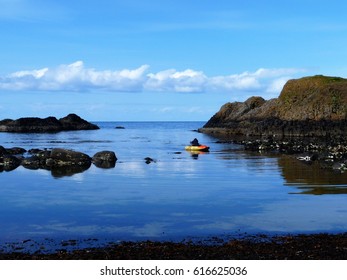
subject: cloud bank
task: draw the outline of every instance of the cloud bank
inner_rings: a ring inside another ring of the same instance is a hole
[[[168,69],[154,73],[150,73],[148,65],[143,65],[135,69],[125,69],[117,71],[107,70],[97,70],[93,68],[87,68],[82,61],[78,61],[67,65],[61,65],[55,68],[44,68],[36,70],[29,70],[15,72],[6,76],[0,77],[0,89],[11,91],[90,91],[99,90],[113,92],[177,92],[184,93],[207,92],[241,92],[262,91],[268,93],[279,93],[285,82],[293,76],[306,70],[292,68],[270,69],[261,68],[254,72],[244,72],[240,74],[234,74],[230,75],[209,77],[202,72],[190,69],[179,71],[175,69]]]

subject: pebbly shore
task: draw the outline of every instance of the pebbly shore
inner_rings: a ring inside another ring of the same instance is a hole
[[[226,241],[215,238],[207,242],[154,242],[150,241],[138,242],[124,242],[117,244],[111,244],[106,246],[83,249],[78,249],[69,251],[62,248],[53,253],[44,254],[39,251],[35,253],[12,252],[8,253],[0,252],[0,259],[3,260],[181,260],[185,259],[190,260],[293,260],[347,260],[347,233],[331,234],[320,233],[322,234],[290,235],[272,236],[260,235],[248,236],[241,238],[233,238]]]
[[[218,138],[217,143],[233,143],[242,145],[245,150],[258,152],[261,153],[267,152],[268,153],[278,153],[291,155],[300,161],[303,161],[307,163],[318,163],[321,168],[335,170],[333,171],[343,172],[347,170],[347,139],[342,137],[330,138],[293,137],[289,138],[278,138],[269,136],[264,138],[250,137],[227,137],[224,135],[218,135],[214,134],[214,136]]]

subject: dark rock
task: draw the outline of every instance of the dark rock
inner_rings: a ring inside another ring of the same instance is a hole
[[[0,131],[3,132],[57,132],[62,130],[62,126],[60,122],[54,117],[50,117],[42,119],[40,118],[34,118],[31,117],[27,118],[22,118],[15,120],[10,121],[8,120],[4,121],[0,121]]]
[[[34,148],[35,149],[30,149],[29,148],[28,153],[33,155],[42,151],[44,150],[40,149]]]
[[[42,150],[37,152],[33,155],[35,155],[42,160],[45,160],[51,157],[51,155],[52,151],[50,150]]]
[[[321,169],[330,169],[339,170],[343,172],[347,170],[347,138],[307,138],[303,137],[291,138],[283,138],[279,139],[272,137],[267,138],[253,138],[238,140],[233,140],[232,143],[244,145],[243,146],[245,150],[256,151],[261,153],[266,152],[271,152],[294,155],[297,160],[308,164],[317,163]]]
[[[42,119],[29,117],[30,118],[22,118],[14,120],[7,119],[0,121],[0,132],[23,132],[27,133],[32,132],[38,133],[49,132],[56,132],[68,130],[83,130],[98,129],[99,127],[86,121],[82,119],[78,116],[74,114],[70,114],[65,117],[58,120],[54,117],[50,117]]]
[[[16,157],[12,155],[5,155],[0,158],[0,166],[2,166],[2,169],[6,171],[11,171],[15,169],[21,164],[21,160]]]
[[[97,167],[102,168],[114,168],[117,160],[117,158],[114,152],[112,151],[103,151],[96,153],[92,158],[93,162]]]
[[[25,153],[26,151],[25,149],[18,147],[12,147],[14,148],[10,148],[6,149],[6,152],[11,155],[20,155]]]
[[[36,156],[33,156],[26,158],[22,160],[21,165],[26,168],[29,169],[35,170],[39,169],[42,165],[40,161],[40,158]]]
[[[117,157],[113,151],[102,151],[95,154],[92,158],[86,154],[71,150],[59,148],[55,148],[51,150],[45,149],[32,149],[28,150],[29,157],[19,156],[19,155],[26,150],[18,147],[9,149],[6,149],[0,145],[0,171],[9,171],[14,169],[21,165],[26,168],[34,170],[41,169],[49,170],[52,172],[52,176],[57,177],[68,176],[85,171],[91,166],[92,162],[98,167],[103,168],[111,168],[115,167]],[[10,153],[18,155],[18,156],[11,155]]]
[[[88,122],[81,118],[75,114],[69,114],[69,115],[63,118],[59,119],[59,122],[62,124],[63,130],[93,130],[98,129],[100,128],[96,125]]]
[[[52,176],[57,177],[68,176],[85,171],[91,166],[92,162],[98,167],[103,168],[111,168],[115,167],[117,157],[113,151],[102,151],[95,154],[92,158],[86,154],[71,150],[59,148],[55,148],[51,150],[45,149],[29,149],[28,151],[29,157],[25,157],[21,155],[25,150],[21,148],[17,147],[9,149],[0,146],[0,171],[9,171],[14,169],[21,165],[26,168],[35,170],[40,169],[50,170],[52,172]]]
[[[43,150],[39,149],[31,149],[27,152],[33,156],[31,157],[33,160],[36,159],[39,161],[40,168],[48,169],[47,168],[47,161],[51,156],[51,150],[46,150],[48,149]],[[33,163],[34,165],[37,163]],[[27,163],[30,164],[30,162]]]
[[[114,128],[119,129],[125,129],[125,127],[123,126],[117,126]]]
[[[153,162],[155,163],[156,161],[153,159],[149,157],[145,157],[147,158],[144,158],[146,164],[149,164]]]
[[[80,166],[90,166],[91,162],[91,158],[87,155],[83,153],[65,149],[57,148],[53,149],[52,149],[50,157],[51,164],[49,165],[54,166],[69,166],[73,165]]]
[[[2,156],[6,154],[7,154],[7,150],[2,146],[0,146],[0,156]]]

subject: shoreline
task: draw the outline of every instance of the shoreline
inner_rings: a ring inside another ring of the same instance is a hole
[[[297,136],[287,137],[272,135],[274,136],[254,136],[238,135],[231,133],[231,130],[226,128],[201,128],[197,131],[204,134],[209,135],[218,139],[217,143],[231,143],[241,145],[245,150],[259,152],[265,152],[283,154],[296,156],[298,160],[303,161],[307,163],[311,163],[315,162],[319,164],[320,168],[325,169],[329,169],[333,171],[344,172],[347,170],[347,138],[342,136],[340,137],[308,137]]]
[[[327,233],[303,234],[293,235],[289,234],[270,236],[262,234],[245,236],[240,238],[231,238],[228,240],[220,240],[217,236],[211,239],[213,243],[195,242],[190,241],[182,242],[154,241],[124,242],[97,247],[86,248],[69,251],[63,248],[52,253],[44,253],[0,252],[0,260],[180,260],[184,259],[191,260],[224,260],[228,259],[241,260],[347,260],[347,232],[331,234]]]

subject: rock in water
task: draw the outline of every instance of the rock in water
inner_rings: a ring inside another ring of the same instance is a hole
[[[65,117],[58,120],[54,117],[50,117],[42,119],[29,117],[30,118],[22,118],[14,120],[7,119],[0,121],[0,132],[19,132],[28,133],[33,132],[37,133],[52,132],[56,132],[70,130],[86,130],[99,129],[99,127],[84,120],[75,114],[70,114]]]
[[[3,170],[7,171],[11,171],[15,169],[21,164],[21,160],[14,156],[10,155],[5,155],[0,158],[0,165]]]
[[[54,148],[51,152],[48,165],[53,166],[70,166],[74,165],[79,166],[90,166],[91,162],[91,158],[87,155],[83,153],[65,149],[58,148]]]
[[[96,153],[92,158],[93,162],[97,167],[102,168],[114,168],[117,160],[117,158],[114,152],[112,151],[103,151]]]
[[[27,118],[22,118],[15,120],[6,120],[0,121],[0,131],[3,132],[57,132],[62,130],[62,126],[60,122],[54,117],[50,117],[42,119],[40,118],[34,118],[31,117]]]
[[[88,122],[78,116],[79,115],[74,114],[70,114],[65,117],[58,120],[62,124],[63,130],[91,130],[98,129],[100,128],[96,125]]]

